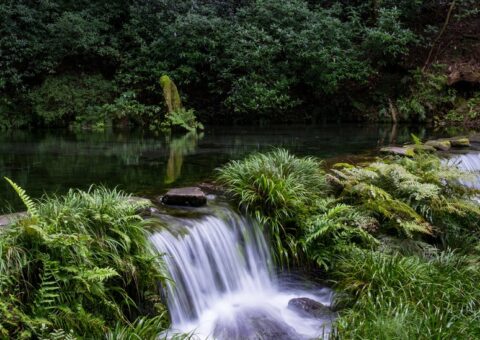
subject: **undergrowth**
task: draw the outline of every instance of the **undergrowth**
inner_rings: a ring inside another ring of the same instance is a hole
[[[461,184],[461,180],[470,176],[432,154],[417,153],[413,158],[403,157],[382,158],[365,165],[340,164],[326,173],[320,162],[311,158],[298,158],[283,150],[277,150],[270,153],[253,155],[242,161],[234,161],[220,169],[219,179],[233,199],[244,209],[269,228],[270,236],[276,240],[274,251],[302,266],[316,266],[321,268],[337,288],[336,308],[341,312],[333,327],[332,338],[351,339],[413,339],[478,338],[480,334],[480,290],[478,286],[480,258],[480,206],[474,199],[480,193]]]
[[[136,212],[145,203],[133,200],[123,192],[93,187],[88,191],[72,190],[62,197],[50,196],[38,201],[32,201],[21,188],[9,180],[28,209],[28,214],[0,232],[0,338],[36,339],[56,339],[101,338],[108,334],[122,333],[124,339],[154,339],[159,332],[169,326],[165,309],[159,298],[159,285],[166,279],[161,270],[161,258],[151,249],[143,221]]]

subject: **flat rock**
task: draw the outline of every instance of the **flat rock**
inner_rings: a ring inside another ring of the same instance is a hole
[[[402,156],[413,157],[414,155],[414,148],[410,147],[402,147],[390,146],[388,147],[384,147],[380,149],[380,152],[383,153]]]
[[[27,213],[25,212],[21,212],[17,213],[13,213],[4,215],[0,215],[0,227],[4,227],[9,225],[16,220],[23,217],[27,216]]]
[[[450,150],[451,146],[452,146],[450,141],[448,140],[430,140],[425,143],[425,144],[434,148],[437,150],[443,151],[447,151]]]
[[[169,190],[162,198],[162,203],[169,205],[190,206],[197,207],[205,205],[207,202],[207,198],[204,192],[200,188],[196,187],[187,187],[183,188],[178,188]]]
[[[288,308],[294,311],[303,316],[315,318],[320,319],[332,319],[334,316],[334,312],[328,307],[319,302],[309,298],[303,297],[291,299],[288,303]]]

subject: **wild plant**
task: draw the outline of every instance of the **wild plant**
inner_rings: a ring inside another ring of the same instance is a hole
[[[0,233],[0,310],[3,316],[0,322],[0,336],[16,338],[42,337],[46,334],[62,331],[77,337],[100,337],[118,322],[126,323],[147,312],[154,314],[164,309],[158,302],[159,286],[165,278],[160,265],[161,260],[151,248],[143,221],[135,212],[145,203],[131,200],[129,196],[120,191],[94,187],[87,191],[71,190],[63,197],[46,197],[39,201],[32,201],[22,189],[10,181],[28,208],[28,217],[20,219]]]
[[[322,196],[327,188],[324,172],[321,167],[321,162],[311,157],[298,158],[281,148],[265,154],[254,154],[241,161],[232,161],[220,169],[218,179],[221,184],[225,186],[228,194],[249,214],[253,216],[263,225],[269,228],[269,233],[273,240],[273,248],[279,262],[287,263],[290,256],[295,257],[297,253],[299,230],[296,221],[297,217],[305,211],[307,206],[314,203],[318,198]]]

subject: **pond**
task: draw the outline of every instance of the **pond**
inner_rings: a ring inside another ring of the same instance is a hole
[[[275,147],[284,147],[300,155],[312,155],[324,158],[346,159],[350,156],[367,155],[382,145],[410,141],[410,132],[425,138],[433,133],[424,127],[394,127],[387,125],[344,125],[251,127],[232,126],[208,127],[205,132],[197,134],[149,134],[136,131],[122,131],[98,133],[57,130],[41,131],[18,131],[4,132],[0,137],[0,175],[9,177],[25,189],[30,196],[39,197],[44,193],[63,193],[70,188],[86,189],[92,184],[102,184],[109,187],[117,187],[137,195],[156,195],[170,187],[187,185],[212,178],[215,169],[231,159],[239,159],[252,152],[269,150]],[[21,205],[9,186],[3,180],[0,186],[0,210],[4,212],[20,209]]]

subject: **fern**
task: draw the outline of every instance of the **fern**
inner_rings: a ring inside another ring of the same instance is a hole
[[[29,214],[33,217],[38,217],[38,211],[36,205],[32,200],[26,193],[26,191],[10,179],[8,177],[4,177],[4,178],[12,187],[15,191],[26,207]]]
[[[36,311],[36,315],[45,315],[50,310],[54,308],[58,299],[60,295],[60,287],[57,278],[59,275],[59,264],[57,261],[53,261],[46,257],[42,258],[43,266],[43,272],[41,276],[41,281],[39,289],[37,291],[33,305]]]

